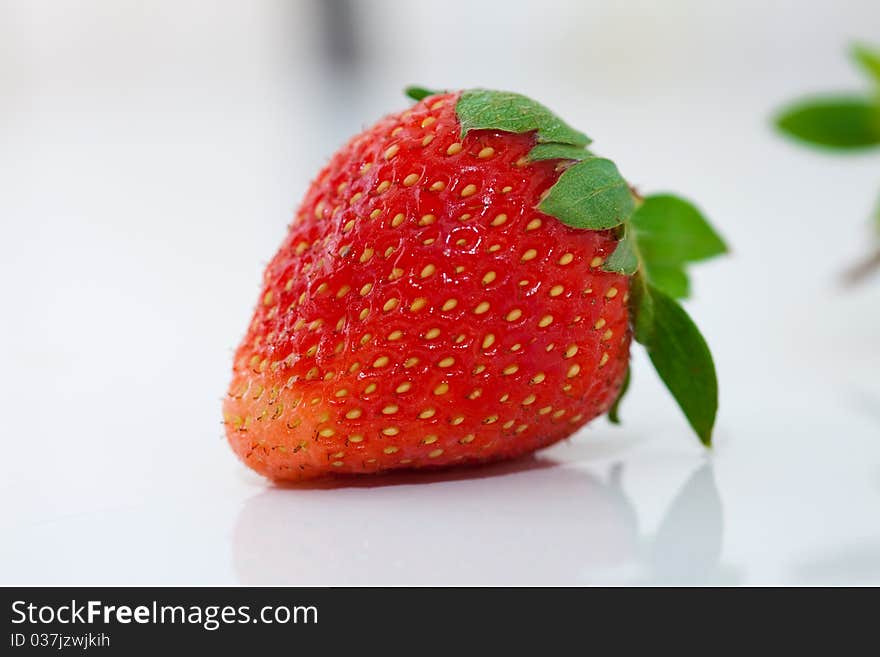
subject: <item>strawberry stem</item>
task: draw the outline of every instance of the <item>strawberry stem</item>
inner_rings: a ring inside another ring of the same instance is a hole
[[[861,283],[880,269],[880,247],[874,253],[860,263],[844,272],[843,279],[844,284],[848,286],[853,286]]]

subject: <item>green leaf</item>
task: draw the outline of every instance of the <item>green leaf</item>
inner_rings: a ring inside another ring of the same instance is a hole
[[[619,173],[615,164],[609,160],[596,157],[591,157],[577,163],[565,170],[538,207],[539,210],[558,219],[569,226],[594,230],[608,229],[619,225],[628,219],[634,210],[635,204],[629,186]]]
[[[612,406],[608,413],[608,418],[611,423],[620,425],[619,408],[623,398],[627,392],[630,384],[631,376],[631,367],[627,367],[621,388]]]
[[[628,234],[635,240],[634,250],[638,256],[645,275],[652,284],[673,298],[687,298],[690,290],[689,281],[685,268],[686,263],[708,259],[726,252],[727,248],[724,242],[694,205],[686,200],[670,194],[659,194],[646,197],[636,209],[630,221]]]
[[[650,327],[637,328],[636,339],[644,345],[653,364],[660,377],[684,413],[689,423],[703,443],[709,447],[718,406],[718,394],[716,372],[711,354],[704,339],[693,322],[681,306],[672,298],[648,283],[640,304],[650,303]]]
[[[635,250],[633,238],[628,230],[623,239],[619,240],[614,251],[606,260],[602,267],[604,271],[614,272],[631,276],[638,270],[639,264],[639,257]]]
[[[726,245],[695,206],[684,199],[668,194],[647,196],[633,215],[631,223],[636,233],[639,251],[647,267],[679,267],[685,263],[703,260],[725,253],[727,249]]]
[[[653,299],[650,293],[648,284],[643,273],[639,272],[632,278],[630,291],[631,297],[629,306],[633,324],[635,340],[643,345],[649,342],[653,333],[654,317]]]
[[[880,50],[861,44],[856,43],[851,48],[851,55],[854,61],[864,69],[876,82],[880,83]]]
[[[536,132],[538,143],[554,142],[584,147],[591,141],[586,135],[572,128],[544,106],[525,96],[510,92],[476,89],[463,91],[455,107],[462,131],[462,137],[472,130],[489,129],[517,133]]]
[[[839,149],[852,149],[869,147],[880,144],[880,104],[868,97],[838,97],[818,97],[801,101],[784,110],[776,119],[776,126],[786,134],[813,145]]]
[[[582,160],[593,155],[588,151],[581,146],[577,146],[569,144],[555,143],[542,143],[534,146],[528,155],[528,160],[535,161],[557,159]]]
[[[671,266],[667,267],[646,265],[646,275],[650,280],[653,285],[675,299],[684,299],[690,297],[690,283],[689,278],[683,267],[677,266]]]
[[[407,86],[404,91],[405,95],[416,101],[419,101],[429,96],[435,95],[442,92],[417,86]]]

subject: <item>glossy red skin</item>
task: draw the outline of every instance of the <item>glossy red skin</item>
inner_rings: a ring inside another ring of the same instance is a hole
[[[437,467],[514,457],[554,443],[609,409],[619,390],[627,365],[631,333],[627,312],[628,278],[598,268],[616,245],[610,233],[573,229],[534,209],[568,163],[558,161],[526,162],[535,135],[472,130],[463,140],[455,113],[456,94],[429,97],[403,113],[386,117],[338,151],[311,186],[280,249],[265,270],[263,288],[249,329],[235,356],[233,379],[223,406],[228,440],[241,459],[256,471],[276,480],[301,480],[329,474],[375,472],[403,468]],[[454,143],[461,143],[461,152],[448,154]]]

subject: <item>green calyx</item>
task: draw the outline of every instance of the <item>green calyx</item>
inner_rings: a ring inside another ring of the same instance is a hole
[[[727,249],[723,241],[691,203],[673,195],[659,194],[633,200],[633,211],[615,227],[619,238],[615,249],[602,265],[603,270],[629,276],[631,281],[630,308],[635,340],[644,346],[655,369],[703,444],[710,445],[718,404],[718,388],[714,362],[705,340],[678,300],[689,296],[690,289],[686,265],[725,253]],[[628,385],[624,385],[608,416],[619,423],[619,405]],[[605,213],[606,223],[594,218],[596,224],[608,225],[619,214],[615,211]]]
[[[546,107],[520,94],[477,89],[462,92],[455,108],[463,136],[474,130],[493,130],[516,133],[534,133],[537,141],[527,157],[532,161],[551,160],[570,161],[556,182],[545,194],[536,209],[577,229],[614,231],[618,239],[615,250],[602,265],[603,270],[625,275],[631,278],[630,313],[636,341],[644,346],[654,367],[703,444],[710,445],[718,404],[717,380],[713,360],[705,340],[677,300],[688,296],[690,288],[685,266],[726,252],[726,246],[696,207],[681,198],[668,194],[637,197],[611,160],[595,156],[586,149],[590,139],[561,120]],[[630,370],[608,415],[611,421],[618,424],[620,404],[630,382]],[[418,100],[432,94],[421,88],[411,88],[406,93]]]
[[[510,92],[475,89],[462,92],[456,106],[456,111],[461,127],[462,138],[471,131],[486,129],[517,133],[535,132],[539,151],[539,159],[557,158],[562,151],[564,159],[579,159],[587,154],[584,150],[591,140],[584,134],[572,128],[544,106],[525,96]]]
[[[574,129],[559,118],[550,110],[536,101],[517,93],[482,89],[463,90],[455,108],[461,127],[461,137],[466,136],[471,130],[495,130],[516,133],[535,132],[536,144],[528,155],[530,161],[558,159],[579,161],[592,156],[585,148],[591,141],[586,135]],[[404,90],[407,96],[417,101],[442,92],[419,86],[409,86]]]
[[[409,86],[404,89],[405,95],[418,102],[426,97],[434,95],[441,92],[418,86]]]
[[[631,276],[630,308],[635,340],[644,346],[655,369],[703,444],[710,445],[718,404],[718,385],[714,363],[707,343],[678,300],[689,296],[690,288],[686,268],[689,263],[703,260],[725,253],[728,249],[699,211],[689,202],[667,193],[636,200],[634,212],[617,227],[619,237],[617,246],[602,266],[603,270]],[[628,371],[626,381],[608,416],[615,423],[619,423],[619,406],[628,386],[630,375]]]

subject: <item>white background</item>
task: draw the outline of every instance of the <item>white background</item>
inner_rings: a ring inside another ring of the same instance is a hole
[[[355,53],[333,48],[316,2],[0,1],[0,538],[0,584],[470,584],[559,583],[880,584],[880,277],[855,290],[839,286],[840,272],[868,250],[868,217],[880,189],[880,155],[840,157],[799,148],[775,135],[768,120],[781,103],[806,92],[865,87],[843,52],[852,38],[880,41],[878,2],[765,2],[354,2]],[[312,175],[346,136],[407,103],[398,90],[412,82],[447,88],[482,86],[517,90],[542,100],[579,128],[643,191],[675,190],[697,200],[734,249],[731,256],[695,269],[695,297],[688,307],[713,347],[721,382],[721,409],[713,452],[701,449],[641,354],[636,352],[634,382],[618,429],[600,420],[562,444],[518,463],[442,475],[403,475],[302,488],[277,488],[238,465],[224,441],[219,413],[234,349],[247,324],[262,273]]]

